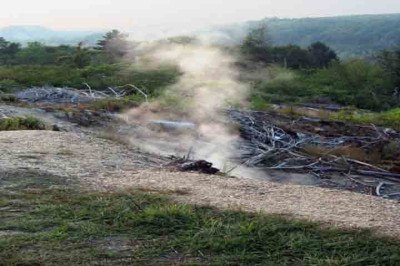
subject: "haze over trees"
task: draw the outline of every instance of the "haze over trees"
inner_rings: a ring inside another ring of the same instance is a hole
[[[396,48],[379,51],[366,60],[361,57],[352,59],[340,58],[330,45],[321,41],[316,41],[304,47],[295,43],[277,45],[273,40],[272,28],[270,24],[263,24],[248,32],[242,42],[228,50],[238,58],[238,65],[240,73],[251,73],[244,81],[252,84],[249,101],[253,109],[261,109],[271,103],[288,103],[293,104],[305,102],[326,103],[335,103],[373,110],[383,110],[400,107],[400,51]],[[0,90],[7,92],[32,86],[68,86],[78,88],[85,88],[84,83],[88,83],[95,89],[106,89],[110,86],[118,86],[130,83],[146,88],[150,96],[160,95],[164,88],[178,80],[179,69],[172,67],[149,70],[144,70],[136,67],[130,62],[123,61],[124,57],[134,49],[135,45],[126,34],[115,29],[100,37],[95,46],[90,46],[82,42],[74,46],[67,45],[51,46],[38,42],[30,42],[26,46],[0,37]],[[178,44],[191,44],[194,38],[181,36],[162,41]],[[252,77],[251,72],[261,72],[265,74]]]
[[[122,60],[125,54],[135,45],[127,39],[127,35],[116,30],[112,30],[97,41],[97,46],[88,46],[82,42],[75,46],[65,45],[49,46],[39,42],[31,42],[25,46],[5,40],[4,38],[0,39],[0,94],[13,92],[33,86],[46,86],[71,87],[79,89],[85,88],[87,82],[94,89],[102,90],[112,86],[118,86],[133,83],[137,86],[144,88],[149,96],[157,96],[164,87],[175,82],[178,75],[177,69],[172,67],[144,70],[136,67],[129,63]]]
[[[342,58],[357,56],[365,57],[384,49],[388,49],[400,43],[400,14],[367,15],[314,18],[289,19],[267,18],[260,21],[254,21],[223,26],[214,27],[196,33],[215,36],[223,36],[221,41],[225,44],[240,44],[247,34],[249,30],[259,27],[261,25],[268,25],[268,33],[270,37],[270,41],[275,45],[283,46],[291,44],[295,44],[305,48],[314,43],[319,41],[324,43],[333,49]],[[59,31],[37,26],[10,26],[12,27],[0,28],[0,35],[11,42],[17,42],[25,45],[29,42],[38,41],[47,45],[57,46],[62,44],[75,45],[82,41],[87,44],[93,46],[107,32],[103,31]],[[133,29],[134,34],[137,30]]]
[[[97,43],[96,49],[102,51],[103,51],[110,63],[116,62],[125,56],[128,52],[130,48],[130,44],[127,39],[128,38],[128,34],[126,34],[122,33],[117,30],[114,29],[103,36],[103,39],[99,40]]]
[[[332,60],[338,60],[338,57],[333,50],[322,42],[318,42],[312,43],[306,50],[297,45],[293,44],[282,46],[273,46],[268,33],[268,29],[266,25],[263,25],[250,31],[240,46],[241,53],[248,59],[254,62],[266,64],[275,64],[287,68],[297,69],[306,68],[321,68],[328,67]]]
[[[334,50],[342,58],[355,57],[367,57],[381,50],[392,48],[400,43],[400,14],[390,14],[386,15],[366,15],[312,18],[287,19],[273,18],[268,18],[258,21],[254,21],[223,26],[203,31],[204,35],[210,34],[224,37],[221,41],[225,44],[239,44],[246,36],[248,31],[260,27],[260,25],[268,25],[267,29],[270,41],[275,45],[282,46],[293,44],[299,45],[300,47],[305,48],[316,42],[323,42]]]

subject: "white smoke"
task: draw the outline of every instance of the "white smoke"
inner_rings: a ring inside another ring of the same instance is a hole
[[[181,135],[162,133],[141,138],[141,147],[153,152],[172,153],[178,149],[189,151],[190,148],[195,159],[204,159],[214,163],[218,168],[223,168],[235,152],[234,144],[238,138],[238,132],[234,131],[228,122],[223,110],[233,104],[239,104],[244,101],[248,90],[246,85],[238,82],[238,73],[234,68],[235,57],[215,46],[197,43],[188,45],[165,44],[158,47],[151,47],[146,54],[137,60],[141,62],[146,62],[147,65],[170,64],[177,65],[182,73],[178,82],[168,88],[162,97],[172,96],[178,99],[181,105],[163,108],[156,102],[131,110],[125,115],[129,121],[140,121],[144,123],[149,120],[160,119],[191,120],[197,125],[195,134]],[[132,140],[137,142],[137,137]],[[179,110],[179,106],[184,110]]]

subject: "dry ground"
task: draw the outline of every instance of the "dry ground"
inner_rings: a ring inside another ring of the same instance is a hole
[[[45,131],[9,131],[0,133],[0,171],[9,172],[26,170],[52,174],[66,178],[77,177],[82,188],[93,190],[115,190],[133,187],[149,190],[175,192],[175,198],[180,201],[194,204],[214,206],[220,208],[237,209],[246,211],[284,214],[308,220],[326,223],[340,227],[371,229],[379,234],[390,236],[400,237],[400,206],[398,202],[383,199],[371,196],[344,191],[339,191],[315,187],[281,184],[247,179],[174,172],[162,170],[158,168],[163,161],[155,156],[151,156],[110,141],[81,134]]]

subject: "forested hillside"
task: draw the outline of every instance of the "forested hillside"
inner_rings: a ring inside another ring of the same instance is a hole
[[[276,45],[296,44],[305,47],[314,42],[320,41],[325,43],[337,51],[340,57],[367,56],[372,54],[380,50],[393,47],[400,42],[400,14],[392,14],[388,15],[370,15],[315,18],[287,19],[269,18],[259,21],[255,21],[227,26],[218,28],[211,32],[220,36],[225,36],[225,41],[236,42],[242,40],[249,30],[263,24],[267,26],[269,39]]]
[[[245,37],[250,29],[256,28],[261,24],[267,25],[268,31],[268,36],[275,45],[281,45],[294,44],[306,47],[315,42],[320,41],[325,43],[334,49],[340,57],[368,56],[380,50],[393,47],[400,42],[400,14],[391,14],[387,15],[368,15],[314,18],[289,19],[269,18],[259,21],[254,21],[216,27],[206,30],[200,32],[205,35],[210,35],[217,38],[225,44],[239,44]],[[82,41],[88,44],[94,45],[95,43],[105,32],[86,31],[58,31],[36,26],[14,26],[0,29],[0,36],[8,40],[25,44],[28,42],[37,41],[50,45],[70,44],[75,45]],[[138,29],[132,29],[131,35],[136,37]]]

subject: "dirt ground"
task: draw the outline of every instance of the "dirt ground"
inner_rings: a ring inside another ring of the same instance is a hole
[[[220,176],[213,176],[191,173],[172,172],[159,168],[165,161],[160,157],[143,153],[139,150],[130,149],[123,145],[107,140],[89,136],[85,134],[47,131],[5,131],[0,133],[0,171],[4,172],[27,171],[34,171],[40,173],[48,173],[67,178],[77,178],[82,188],[92,190],[117,190],[132,187],[150,191],[165,191],[174,192],[175,199],[181,202],[200,205],[205,205],[228,209],[289,215],[294,217],[328,224],[343,228],[351,228],[370,229],[381,235],[400,237],[400,206],[398,202],[356,193],[315,187],[284,184],[241,178],[235,178]]]

